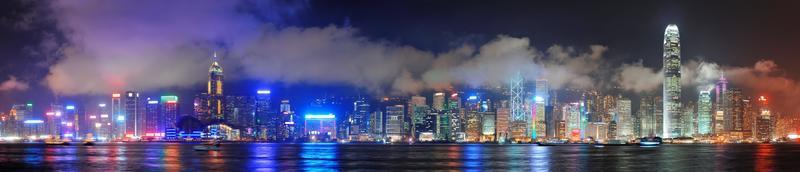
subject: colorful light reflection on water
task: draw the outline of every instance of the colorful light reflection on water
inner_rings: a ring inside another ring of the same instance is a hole
[[[7,171],[49,171],[53,170],[66,171],[267,171],[284,171],[289,170],[320,171],[355,170],[371,171],[380,170],[446,170],[469,171],[504,170],[521,171],[574,171],[623,170],[639,171],[645,169],[716,171],[741,170],[789,170],[800,164],[800,159],[796,158],[796,153],[800,151],[800,145],[666,145],[654,148],[643,148],[636,146],[631,146],[596,148],[589,146],[560,146],[546,147],[531,145],[482,145],[478,144],[448,145],[353,145],[331,144],[267,144],[263,143],[251,144],[223,144],[220,151],[196,151],[191,148],[196,144],[176,143],[129,143],[125,144],[101,144],[94,146],[51,146],[36,144],[0,144],[0,169]]]

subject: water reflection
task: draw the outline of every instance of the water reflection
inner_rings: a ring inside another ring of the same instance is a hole
[[[464,169],[468,171],[479,171],[480,168],[481,170],[482,164],[482,149],[484,145],[474,144],[468,144],[470,145],[465,145],[465,150],[463,155],[464,165]]]
[[[276,171],[277,165],[276,158],[278,155],[276,150],[279,144],[255,144],[250,147],[250,156],[248,166],[249,170],[258,171]]]
[[[338,169],[338,165],[337,156],[338,146],[334,143],[305,143],[301,145],[301,153],[300,151],[301,162],[303,170],[312,171],[327,171],[334,170]]]
[[[770,144],[759,144],[756,149],[755,155],[755,169],[753,169],[757,171],[762,170],[771,170],[774,165],[773,159],[775,154],[774,146]]]
[[[550,169],[550,157],[551,159],[550,147],[535,146],[531,146],[528,153],[531,157],[530,162],[530,166],[533,171],[549,171]]]

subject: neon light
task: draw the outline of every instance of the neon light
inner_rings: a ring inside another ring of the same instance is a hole
[[[470,100],[476,100],[477,98],[477,96],[471,96],[467,99]]]
[[[110,116],[107,114],[101,114],[101,118],[107,118]]]
[[[44,121],[42,120],[25,120],[24,123],[27,124],[37,124],[44,123]]]
[[[178,101],[178,97],[176,96],[161,96],[161,102],[165,102],[169,103],[171,101],[177,102]]]
[[[306,116],[305,114],[305,119],[334,119],[335,117],[335,115],[331,114],[317,115],[307,114]]]
[[[106,107],[106,104],[101,104],[103,103],[97,105],[100,107]]]
[[[147,104],[158,104],[159,102],[160,101],[151,100],[147,102],[149,103]]]
[[[458,93],[455,93],[451,94],[451,97],[455,97],[458,96]]]
[[[46,112],[47,117],[48,116],[52,116],[56,114],[53,112]]]
[[[287,122],[283,123],[285,124],[288,125],[292,125],[295,123],[291,121]]]
[[[257,90],[257,94],[271,94],[271,91],[269,90]]]
[[[30,106],[34,106],[33,105],[32,103],[27,103],[29,104],[25,104],[30,107]]]
[[[165,103],[176,103],[178,102],[174,100],[170,100]]]
[[[97,117],[98,116],[92,115],[88,118],[92,119],[96,119]]]
[[[133,97],[133,93],[128,93],[128,97]]]
[[[69,105],[65,107],[67,108],[65,109],[70,110],[74,110],[75,108],[75,106]]]
[[[125,119],[125,117],[121,115],[117,117],[117,120],[120,121],[124,121]]]
[[[445,94],[441,92],[437,92],[439,93],[435,93],[434,96],[442,96]]]
[[[117,98],[121,97],[121,94],[117,93],[113,93],[115,94],[112,94],[112,98]]]
[[[534,100],[537,102],[544,102],[544,98],[539,96],[535,96],[537,97],[534,97]]]
[[[60,116],[63,114],[59,111],[57,111],[56,113],[55,111],[55,116]]]

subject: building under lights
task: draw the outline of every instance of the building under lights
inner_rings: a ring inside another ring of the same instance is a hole
[[[329,114],[306,114],[304,117],[304,134],[308,137],[309,141],[314,142],[325,142],[334,141],[336,138],[336,116],[330,112]]]
[[[674,24],[670,24],[666,28],[664,36],[663,69],[664,76],[663,93],[663,119],[662,123],[663,131],[662,137],[667,138],[677,137],[681,135],[681,127],[680,118],[682,109],[681,106],[681,81],[681,68],[680,45],[680,39],[678,27]]]
[[[178,125],[177,127],[178,117],[178,101],[179,101],[177,96],[160,96],[160,105],[163,121],[162,126],[164,127],[165,135],[165,139],[174,139],[168,134],[168,131],[173,131],[173,132],[177,131]],[[171,133],[174,134],[176,133]]]
[[[712,133],[712,105],[710,91],[700,91],[698,100],[697,105],[697,130],[698,134],[705,135]]]

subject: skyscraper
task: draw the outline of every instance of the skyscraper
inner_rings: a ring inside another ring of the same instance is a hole
[[[209,78],[207,86],[207,98],[205,104],[208,110],[207,114],[211,120],[224,120],[223,107],[223,73],[223,69],[218,62],[216,52],[215,52],[213,56],[214,60],[211,65],[209,69]]]
[[[524,98],[525,97],[524,86],[524,79],[521,74],[522,73],[517,73],[512,79],[510,83],[510,137],[515,141],[529,141],[529,135],[528,125],[529,117],[526,110]]]
[[[444,92],[436,92],[438,93],[434,93],[433,100],[432,108],[436,111],[443,111],[444,109],[445,97]]]
[[[154,139],[164,137],[164,132],[163,120],[161,112],[160,104],[158,100],[148,98],[144,113],[146,118],[145,125],[144,133],[143,138],[150,138]]]
[[[697,123],[698,129],[697,128],[698,134],[704,135],[709,134],[713,131],[711,130],[712,122],[711,124],[712,119],[711,117],[712,111],[711,107],[712,107],[710,91],[700,91],[698,101],[697,103],[698,115]]]
[[[617,129],[616,128],[617,134],[616,133],[617,138],[624,140],[626,139],[630,139],[634,138],[633,133],[633,125],[634,123],[631,110],[631,100],[626,98],[620,98],[617,102],[616,108],[615,109]]]
[[[682,109],[680,100],[681,84],[680,80],[681,76],[680,41],[678,26],[671,24],[666,27],[664,36],[663,69],[664,76],[663,93],[663,133],[662,137],[669,138],[680,136],[681,134],[680,118]]]
[[[125,119],[126,119],[125,123],[126,129],[125,133],[127,137],[141,136],[145,134],[143,132],[145,120],[143,117],[142,106],[139,96],[138,92],[131,91],[127,91],[124,96],[125,102],[124,108],[125,112]]]
[[[271,91],[265,90],[261,90],[257,92],[255,103],[255,125],[259,128],[257,131],[259,139],[266,139],[272,141],[277,140],[277,129],[278,129],[275,118],[276,114],[270,110],[271,96]]]
[[[164,129],[173,129],[177,128],[178,112],[178,97],[176,96],[161,96],[160,100],[161,106],[161,110],[163,121],[161,122],[163,122],[162,126],[164,126]]]
[[[125,109],[123,109],[121,97],[123,96],[119,93],[112,93],[111,104],[111,126],[112,126],[111,137],[113,139],[122,139],[125,135],[126,124],[125,119],[126,121]]]
[[[403,129],[404,117],[404,105],[395,105],[391,106],[386,106],[386,134],[390,141],[394,142],[402,140],[404,135]]]

